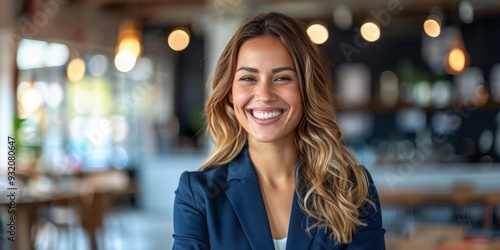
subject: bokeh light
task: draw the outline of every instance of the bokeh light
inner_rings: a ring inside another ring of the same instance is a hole
[[[190,36],[188,32],[183,29],[177,29],[172,31],[168,37],[168,44],[171,49],[175,51],[181,51],[185,49],[189,44],[190,40]]]
[[[19,107],[22,112],[22,113],[26,115],[34,112],[38,110],[42,104],[43,101],[42,96],[39,90],[33,85],[29,87],[25,88],[19,96],[20,96],[20,107]]]
[[[129,35],[125,37],[119,42],[118,48],[118,52],[122,51],[123,50],[128,50],[134,53],[134,54],[137,60],[141,54],[142,50],[140,41],[138,37],[134,35]]]
[[[397,112],[395,117],[396,125],[399,130],[403,132],[410,133],[414,133],[417,131],[422,131],[427,125],[427,114],[424,109],[412,108],[405,108],[407,109],[402,109]]]
[[[118,168],[124,168],[128,163],[129,156],[126,150],[120,147],[114,147],[112,151],[111,164],[113,167]]]
[[[39,68],[43,66],[44,54],[44,50],[47,43],[43,41],[33,40],[28,39],[24,39],[19,42],[17,53],[17,60],[16,58],[17,65],[20,70],[36,68]]]
[[[336,27],[342,30],[347,30],[351,28],[352,27],[353,19],[352,12],[349,7],[348,7],[344,5],[340,5],[336,7],[335,7],[333,11],[333,17],[334,23]]]
[[[21,70],[49,67],[53,67],[64,66],[68,61],[70,52],[68,46],[63,44],[57,43],[50,43],[43,41],[34,40],[28,39],[22,39],[19,43],[17,51],[17,60],[16,60],[18,68]]]
[[[85,114],[89,113],[92,109],[93,105],[93,98],[90,92],[86,91],[78,91],[74,99],[74,107],[77,113],[81,114]]]
[[[117,53],[117,54],[114,61],[116,68],[121,72],[127,72],[133,69],[136,63],[136,59],[137,59],[135,55],[132,51],[128,50],[122,50]]]
[[[112,135],[112,140],[116,142],[120,142],[125,140],[128,134],[129,130],[129,129],[127,121],[124,116],[120,115],[115,115],[115,116],[110,117],[113,128]]]
[[[464,50],[460,48],[454,48],[447,54],[446,61],[446,68],[449,74],[457,74],[461,72],[465,69],[467,60],[466,55]]]
[[[64,98],[64,93],[62,88],[60,84],[56,83],[51,83],[48,87],[48,93],[50,93],[50,98],[46,98],[46,102],[48,107],[52,108],[56,108],[59,107],[62,102]]]
[[[91,57],[89,61],[88,70],[91,75],[97,77],[102,75],[107,72],[109,65],[109,61],[107,57],[103,55],[99,54]]]
[[[432,102],[435,107],[440,108],[446,107],[450,103],[451,99],[451,93],[452,93],[451,89],[451,85],[449,81],[438,81],[433,84],[432,89]]]
[[[438,18],[434,17],[429,17],[424,23],[423,27],[426,34],[431,37],[437,37],[440,35],[441,31],[441,25]]]
[[[52,67],[61,66],[66,64],[70,56],[70,52],[68,46],[64,45],[65,44],[53,43],[49,43],[45,46],[44,51],[44,57],[43,59],[45,68],[46,67]]]
[[[17,99],[20,103],[22,95],[25,90],[32,87],[32,84],[28,82],[27,82],[23,81],[25,82],[20,82],[17,87]]]
[[[78,81],[82,79],[85,73],[86,68],[85,63],[81,58],[74,58],[69,64],[67,68],[67,76],[70,81]]]
[[[307,29],[307,33],[313,43],[318,44],[322,44],[326,42],[329,36],[328,30],[327,29],[324,25],[320,24],[311,24]]]
[[[135,56],[136,60],[140,57],[142,53],[142,49],[141,38],[142,37],[141,30],[141,24],[138,20],[130,19],[126,19],[121,22],[118,37],[118,43],[116,47],[116,53],[118,54],[120,51],[127,50],[131,51]]]
[[[360,31],[362,36],[366,41],[370,42],[374,42],[378,40],[380,38],[381,34],[380,28],[376,23],[369,21],[367,22],[365,22],[361,27]]]
[[[381,100],[385,105],[392,106],[396,104],[398,100],[398,84],[399,82],[398,77],[394,72],[390,71],[385,71],[381,74],[380,79],[380,87],[381,85],[380,94]]]
[[[484,130],[481,134],[478,141],[478,147],[481,152],[481,153],[485,154],[489,152],[493,145],[494,136],[493,131],[489,130]]]
[[[475,96],[481,105],[483,105],[487,103],[489,99],[490,95],[487,88],[483,85],[482,84],[477,86],[476,85],[475,92]]]
[[[424,107],[429,105],[432,97],[432,89],[430,83],[427,81],[421,81],[416,83],[414,88],[413,91],[413,98],[418,106]]]
[[[464,0],[465,1],[461,1],[459,5],[459,16],[462,22],[469,24],[473,22],[474,18],[474,8],[471,3],[471,2]]]
[[[462,119],[459,115],[441,110],[439,110],[431,115],[431,125],[435,132],[444,135],[449,135],[454,133],[461,127],[462,123]]]

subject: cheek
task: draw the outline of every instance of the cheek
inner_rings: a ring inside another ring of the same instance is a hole
[[[237,88],[234,88],[232,92],[230,94],[230,102],[234,104],[235,108],[242,108],[249,100],[249,96],[252,96],[247,93],[247,92]]]
[[[294,89],[290,89],[284,93],[283,94],[284,98],[286,98],[286,100],[290,105],[296,107],[294,108],[302,110],[302,98],[300,92],[301,91],[297,88],[292,88]]]

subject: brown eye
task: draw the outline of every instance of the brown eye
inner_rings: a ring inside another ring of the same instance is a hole
[[[245,76],[245,77],[240,78],[240,81],[254,81],[256,80],[252,77]]]
[[[285,76],[282,76],[278,77],[274,80],[277,81],[289,81],[292,79],[289,77]]]

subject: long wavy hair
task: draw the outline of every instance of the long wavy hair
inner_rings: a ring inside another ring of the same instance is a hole
[[[278,13],[258,14],[246,20],[236,32],[223,51],[220,57],[211,81],[211,91],[205,107],[208,134],[212,137],[215,144],[214,150],[201,167],[201,170],[226,164],[236,157],[245,144],[247,137],[246,132],[238,122],[232,105],[229,101],[228,94],[231,91],[239,49],[246,40],[267,35],[275,37],[281,41],[292,57],[299,79],[304,114],[297,128],[295,143],[302,162],[300,169],[296,190],[301,198],[301,207],[306,214],[315,219],[313,224],[308,226],[308,230],[316,227],[327,229],[331,238],[340,243],[349,243],[357,228],[366,225],[360,219],[361,207],[367,203],[374,205],[368,196],[368,182],[366,174],[351,153],[342,143],[342,134],[336,122],[335,113],[336,100],[332,91],[333,85],[328,67],[316,45],[312,43],[306,32],[306,26],[294,18]]]

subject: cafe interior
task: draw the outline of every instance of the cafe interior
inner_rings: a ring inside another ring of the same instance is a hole
[[[386,246],[388,250],[437,249],[500,249],[500,2],[496,0],[313,0],[0,0],[0,243],[0,249],[151,250],[172,248],[174,194],[181,172],[197,170],[214,146],[205,132],[203,110],[208,91],[207,84],[222,50],[238,26],[248,17],[256,13],[276,11],[295,17],[306,24],[309,37],[321,50],[332,72],[332,89],[340,99],[336,116],[344,137],[343,141],[371,174],[380,196]]]

